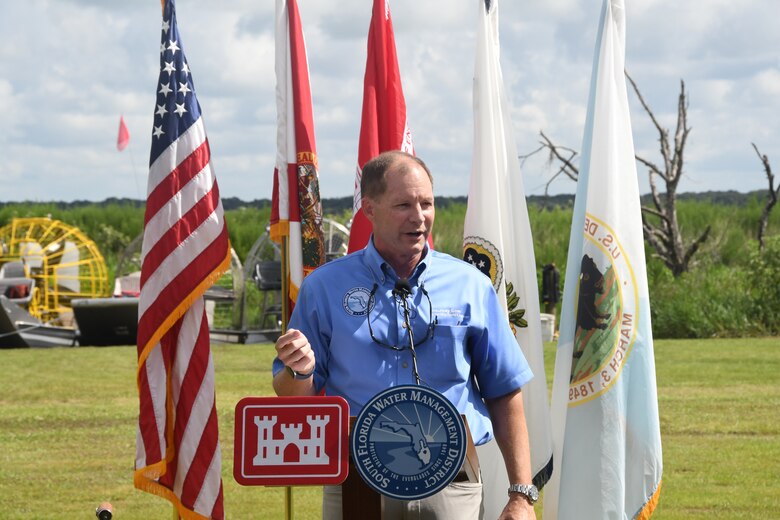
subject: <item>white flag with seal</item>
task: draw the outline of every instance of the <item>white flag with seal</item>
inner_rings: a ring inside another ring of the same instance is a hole
[[[640,201],[625,78],[625,17],[623,0],[605,0],[600,20],[572,224],[552,396],[552,413],[556,469],[544,495],[544,519],[648,518],[656,506],[661,486],[662,458],[652,337]]]
[[[525,414],[531,450],[531,467],[535,485],[540,488],[548,481],[553,466],[550,416],[543,355],[542,335],[537,278],[533,244],[520,167],[510,115],[510,108],[505,94],[499,58],[500,52],[498,33],[498,1],[479,0],[479,7],[473,101],[474,105],[474,152],[464,230],[464,259],[480,268],[491,280],[500,300],[505,306],[515,336],[534,374],[534,378],[522,389]],[[485,499],[485,518],[498,518],[507,501],[508,480],[502,457],[494,441],[479,449],[480,467],[483,475]]]

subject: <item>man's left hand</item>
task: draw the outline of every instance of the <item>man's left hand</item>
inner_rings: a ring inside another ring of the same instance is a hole
[[[501,514],[498,520],[535,520],[536,518],[535,512],[533,506],[521,495],[512,493],[508,502]]]

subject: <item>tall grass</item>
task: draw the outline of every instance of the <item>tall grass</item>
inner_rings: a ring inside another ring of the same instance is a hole
[[[679,200],[678,215],[684,239],[688,243],[710,226],[709,237],[696,254],[690,272],[678,278],[673,278],[651,248],[646,246],[647,265],[654,334],[658,337],[698,337],[776,334],[780,332],[780,305],[775,288],[780,286],[780,275],[773,259],[780,254],[780,246],[768,246],[774,253],[757,254],[756,234],[763,203],[758,197],[750,197],[741,204],[718,204],[704,200]],[[143,208],[137,204],[115,202],[105,206],[89,205],[65,209],[54,203],[30,203],[8,204],[0,209],[0,226],[7,224],[13,216],[50,216],[79,228],[97,243],[108,264],[109,274],[113,275],[117,261],[126,245],[143,230]],[[536,204],[529,204],[529,215],[533,234],[538,280],[545,264],[555,262],[561,274],[565,276],[572,214],[571,207],[546,208]],[[269,218],[270,208],[246,207],[225,212],[232,245],[243,262],[254,243],[264,232]],[[442,206],[437,212],[434,230],[434,244],[437,249],[457,257],[462,257],[463,224],[466,210],[466,203],[453,202]],[[773,211],[768,228],[769,238],[780,235],[780,211]],[[343,223],[349,218],[349,210],[329,217]]]
[[[227,211],[225,216],[232,246],[235,250],[241,260],[245,260],[252,246],[265,231],[270,219],[270,208],[259,209],[248,207]]]
[[[702,244],[699,253],[694,257],[696,264],[706,266],[719,264],[732,266],[744,265],[749,249],[756,247],[755,241],[758,228],[758,223],[763,204],[755,198],[750,198],[744,206],[730,206],[716,205],[702,201],[686,201],[678,204],[678,219],[681,224],[681,230],[686,241],[690,241],[701,234],[708,225],[711,229],[708,240]],[[773,215],[774,234],[780,233],[780,220],[777,215]]]
[[[529,209],[529,214],[534,240],[534,249],[537,266],[540,270],[546,264],[554,262],[563,276],[566,268],[572,218],[572,208],[543,209],[533,205]]]
[[[464,222],[466,211],[466,205],[462,203],[451,204],[446,210],[437,210],[433,229],[434,247],[438,250],[459,258],[463,258],[463,234]]]
[[[676,279],[666,275],[663,271],[656,277],[651,293],[651,311],[654,334],[658,337],[703,338],[721,336],[750,335],[760,334],[765,332],[761,326],[750,318],[752,305],[747,274],[744,270],[738,270],[722,265],[716,265],[706,270],[701,269],[686,273]]]

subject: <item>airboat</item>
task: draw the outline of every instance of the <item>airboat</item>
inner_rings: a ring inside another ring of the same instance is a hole
[[[0,229],[0,348],[33,347],[134,345],[136,341],[142,234],[131,241],[119,258],[113,285],[109,283],[108,271],[104,258],[95,243],[77,228],[51,218],[16,218]],[[279,246],[270,239],[268,225],[263,234],[254,242],[243,264],[233,250],[231,268],[204,294],[211,339],[215,343],[255,343],[275,341],[282,328],[281,255]],[[330,219],[322,219],[327,260],[346,255],[349,231],[344,225]]]

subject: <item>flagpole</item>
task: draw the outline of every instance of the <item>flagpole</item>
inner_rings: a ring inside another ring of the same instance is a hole
[[[129,152],[131,160],[131,165],[133,172],[133,176],[136,188],[136,196],[140,198],[141,191],[138,182],[138,176],[132,149],[130,146],[130,136],[129,131],[122,115],[120,114],[119,130],[117,140],[117,150],[121,152],[126,148],[129,148]]]
[[[291,486],[285,486],[285,519],[290,520],[293,518],[293,495]]]
[[[289,256],[289,236],[285,235],[282,236],[281,253],[281,312],[282,324],[281,329],[284,334],[287,330],[289,319],[289,297],[290,275],[288,262]]]
[[[132,145],[128,144],[129,153],[131,160],[131,164],[133,171],[133,176],[135,184],[137,197],[141,199],[141,192],[140,187],[138,181],[138,176],[136,167],[134,159],[134,154],[132,149]],[[145,201],[145,196],[143,198]]]
[[[282,236],[281,251],[281,316],[282,320],[281,330],[283,335],[287,330],[289,319],[289,295],[290,277],[288,261],[289,255],[289,235]],[[292,520],[293,516],[293,494],[291,486],[285,486],[285,494],[284,503],[286,520]]]

